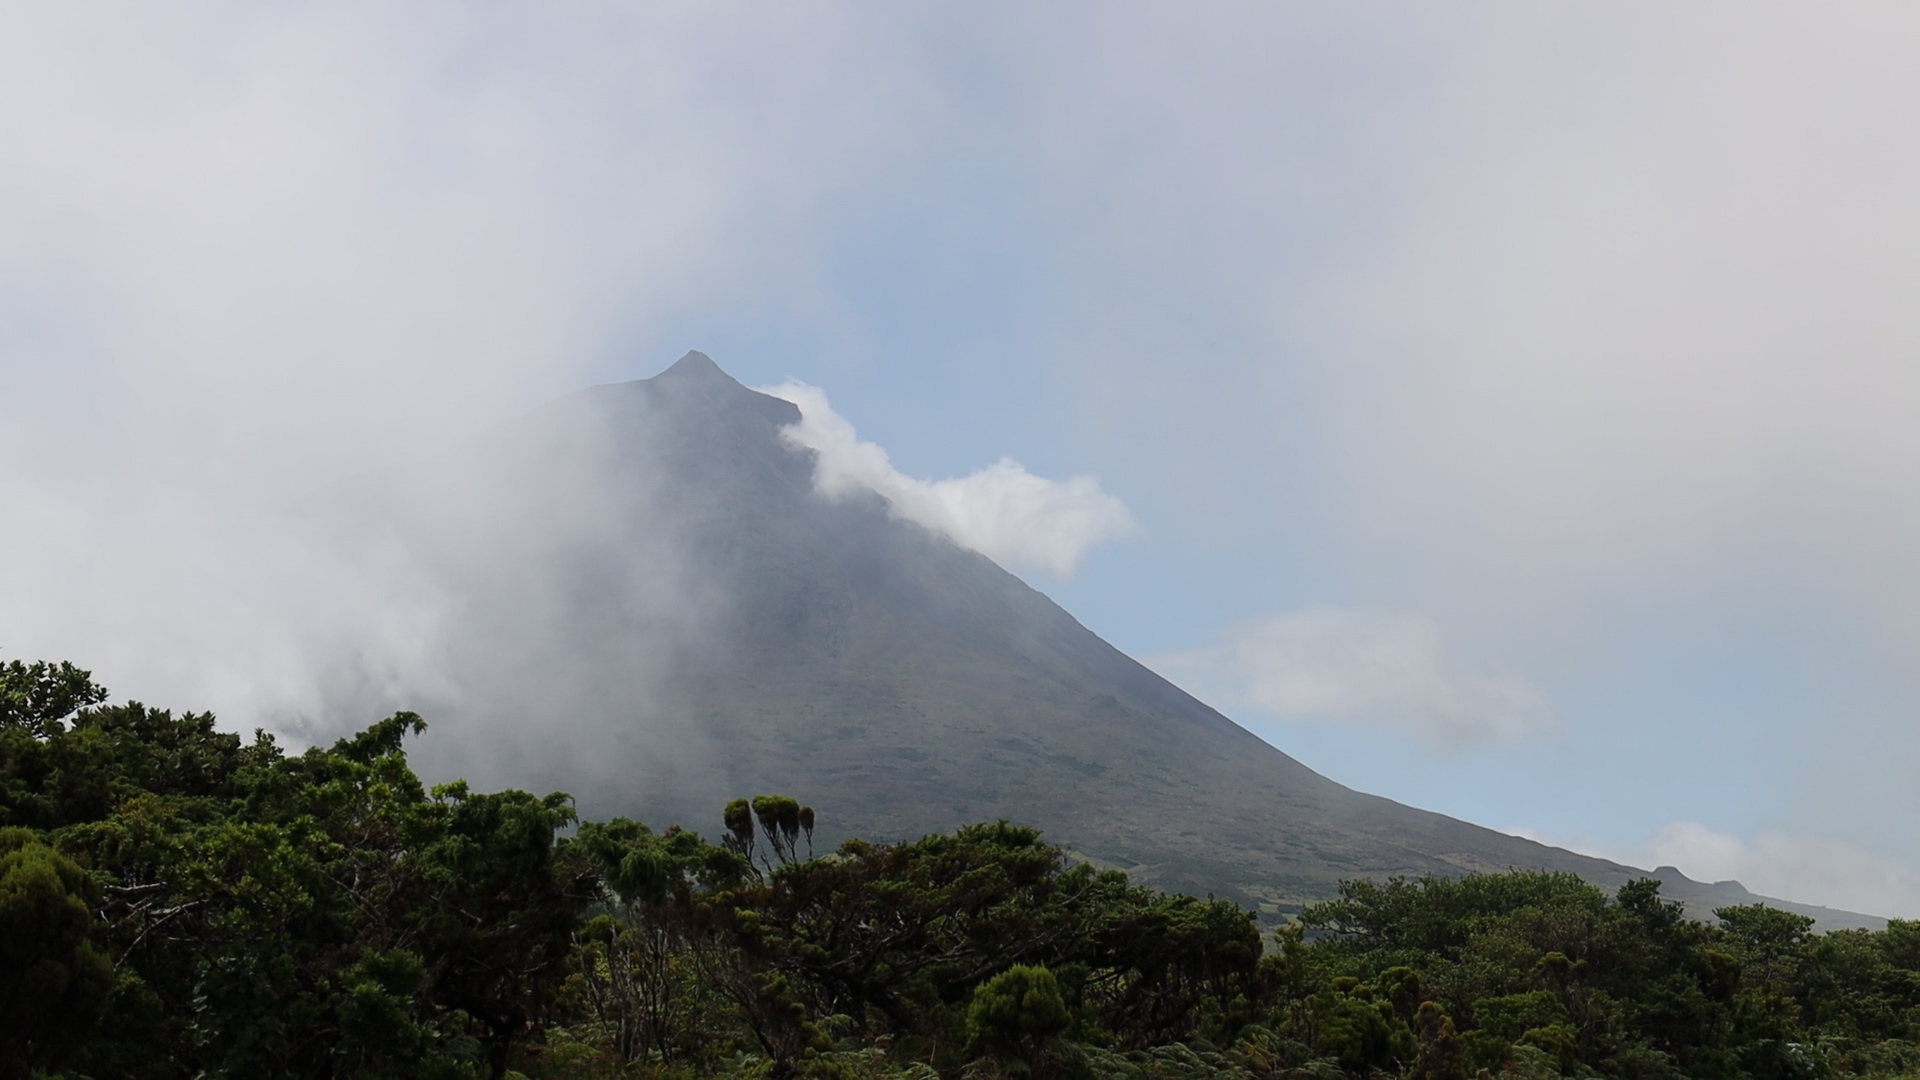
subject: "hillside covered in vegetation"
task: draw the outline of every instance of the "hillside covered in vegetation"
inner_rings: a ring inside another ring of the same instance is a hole
[[[249,741],[216,729],[211,716],[119,704],[72,665],[0,666],[0,1078],[475,1077],[1190,1078],[1550,1076],[1784,1078],[1913,1074],[1920,1066],[1920,923],[1813,934],[1808,917],[1757,905],[1720,909],[1714,923],[1690,920],[1647,879],[1607,893],[1569,873],[1535,872],[1354,882],[1270,933],[1233,902],[1152,891],[1070,859],[1034,830],[998,821],[906,841],[813,849],[814,809],[763,794],[721,807],[714,836],[623,819],[578,822],[568,796],[422,785],[404,752],[423,721],[400,713],[332,746],[290,755],[263,734]]]

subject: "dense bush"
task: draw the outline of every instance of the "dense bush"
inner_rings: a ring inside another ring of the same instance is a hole
[[[623,819],[577,824],[566,796],[423,787],[406,763],[403,743],[425,725],[402,713],[332,746],[289,756],[262,734],[249,741],[217,730],[211,717],[116,704],[71,665],[0,665],[0,1078],[373,1077],[968,1077],[1280,1078],[1550,1076],[1786,1078],[1913,1075],[1920,1066],[1920,923],[1815,935],[1804,917],[1757,906],[1721,910],[1714,925],[1687,919],[1646,880],[1609,895],[1570,875],[1528,873],[1351,883],[1262,942],[1252,916],[1227,902],[1157,893],[1068,860],[1034,830],[997,822],[900,843],[851,842],[815,856],[812,809],[780,795],[737,800],[720,811],[721,841]]]

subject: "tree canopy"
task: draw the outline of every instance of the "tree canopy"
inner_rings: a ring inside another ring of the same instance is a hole
[[[243,740],[208,716],[118,703],[72,664],[0,665],[0,1077],[181,1078],[193,1077],[937,1077],[1458,1078],[1499,1075],[1752,1080],[1912,1074],[1920,1063],[1920,923],[1817,935],[1804,917],[1759,906],[1721,909],[1712,923],[1690,920],[1647,879],[1607,894],[1572,875],[1537,873],[1347,882],[1338,897],[1263,935],[1252,914],[1226,901],[1155,892],[1070,858],[1033,829],[997,821],[903,842],[850,841],[814,853],[815,810],[786,795],[761,793],[719,807],[719,840],[626,819],[579,822],[567,795],[423,786],[405,754],[426,723],[402,712],[332,745],[290,754],[261,732]]]

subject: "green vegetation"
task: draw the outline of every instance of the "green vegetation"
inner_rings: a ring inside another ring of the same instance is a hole
[[[1647,880],[1609,895],[1569,874],[1531,873],[1353,883],[1263,939],[1251,913],[1225,901],[1159,893],[1067,859],[1033,830],[1000,822],[900,843],[851,842],[815,855],[813,810],[781,795],[736,800],[721,811],[719,841],[623,819],[578,823],[566,796],[424,787],[407,765],[403,742],[425,725],[403,713],[331,746],[291,756],[262,734],[249,741],[217,730],[210,716],[114,704],[79,668],[0,664],[0,1078],[306,1077],[753,1078],[1279,1078],[1662,1077],[1789,1078],[1920,1075],[1920,923],[1814,935],[1805,917],[1757,906],[1721,909],[1714,925],[1689,920]]]

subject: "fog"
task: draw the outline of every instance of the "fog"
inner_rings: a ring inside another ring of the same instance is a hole
[[[454,6],[390,13],[371,7],[265,9],[212,3],[160,13],[110,6],[8,11],[0,37],[0,128],[10,149],[0,172],[0,315],[6,334],[0,425],[0,497],[8,507],[1,642],[10,652],[81,658],[120,693],[220,711],[236,724],[321,722],[344,670],[368,704],[456,693],[433,643],[451,621],[442,555],[473,555],[441,543],[450,532],[503,558],[530,539],[481,481],[423,464],[588,381],[650,374],[673,358],[631,346],[692,298],[713,298],[789,259],[790,199],[806,197],[805,162],[765,175],[784,154],[760,138],[778,94],[702,103],[729,71],[701,41],[770,31],[744,18],[650,24],[604,15],[567,27],[475,22]],[[315,507],[370,474],[387,479],[415,534]],[[589,474],[575,488],[543,492],[562,519],[601,512],[562,495],[600,490]],[[600,41],[594,24],[611,22],[645,54]],[[808,22],[790,32],[835,47],[834,28]],[[539,597],[514,600],[537,627]]]

